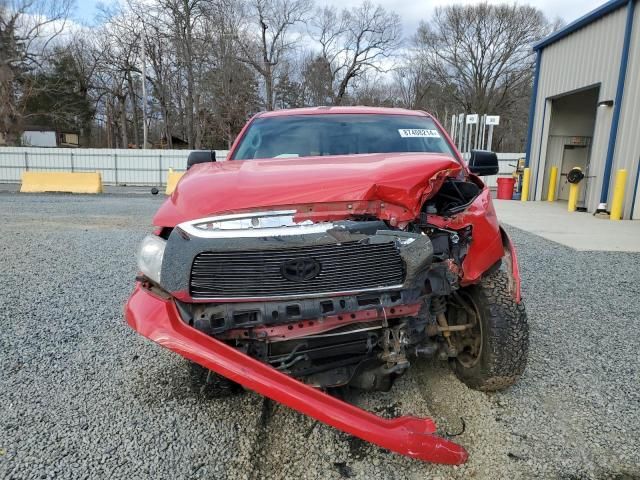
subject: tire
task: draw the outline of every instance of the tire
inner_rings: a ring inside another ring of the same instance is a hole
[[[189,362],[190,376],[192,388],[206,398],[223,398],[237,395],[243,391],[242,387],[238,384],[210,370],[209,370],[194,362]]]
[[[527,317],[524,304],[515,302],[509,291],[508,275],[503,271],[498,270],[484,277],[479,284],[469,287],[465,291],[473,302],[479,314],[482,339],[480,353],[472,366],[464,366],[458,359],[452,359],[452,367],[457,377],[470,388],[483,391],[497,391],[513,385],[523,373],[526,366],[529,342]]]

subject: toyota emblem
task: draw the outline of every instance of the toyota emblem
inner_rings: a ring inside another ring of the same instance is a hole
[[[293,259],[283,262],[281,266],[281,274],[286,279],[293,282],[301,282],[310,280],[318,276],[321,270],[321,265],[317,260],[310,258],[300,258],[296,259]]]

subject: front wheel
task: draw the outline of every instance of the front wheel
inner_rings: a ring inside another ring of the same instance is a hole
[[[529,341],[526,311],[523,302],[517,304],[510,293],[508,277],[505,272],[498,270],[483,278],[479,284],[460,290],[457,300],[450,304],[449,315],[451,325],[462,321],[474,324],[473,328],[452,333],[451,339],[458,351],[457,357],[451,360],[453,370],[459,379],[471,388],[484,391],[496,391],[513,385],[524,372],[527,360]]]

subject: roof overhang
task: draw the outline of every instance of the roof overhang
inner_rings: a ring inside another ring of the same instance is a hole
[[[533,50],[538,51],[556,42],[612,12],[628,4],[629,0],[611,0],[599,7],[567,25],[563,28],[546,37],[533,45]]]

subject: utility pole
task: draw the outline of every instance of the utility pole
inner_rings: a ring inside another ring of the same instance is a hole
[[[147,149],[147,143],[148,133],[147,122],[146,107],[147,103],[146,86],[146,56],[145,51],[146,35],[143,23],[142,36],[141,35],[142,43],[142,51],[141,55],[142,63],[142,103],[143,125],[143,149]]]

